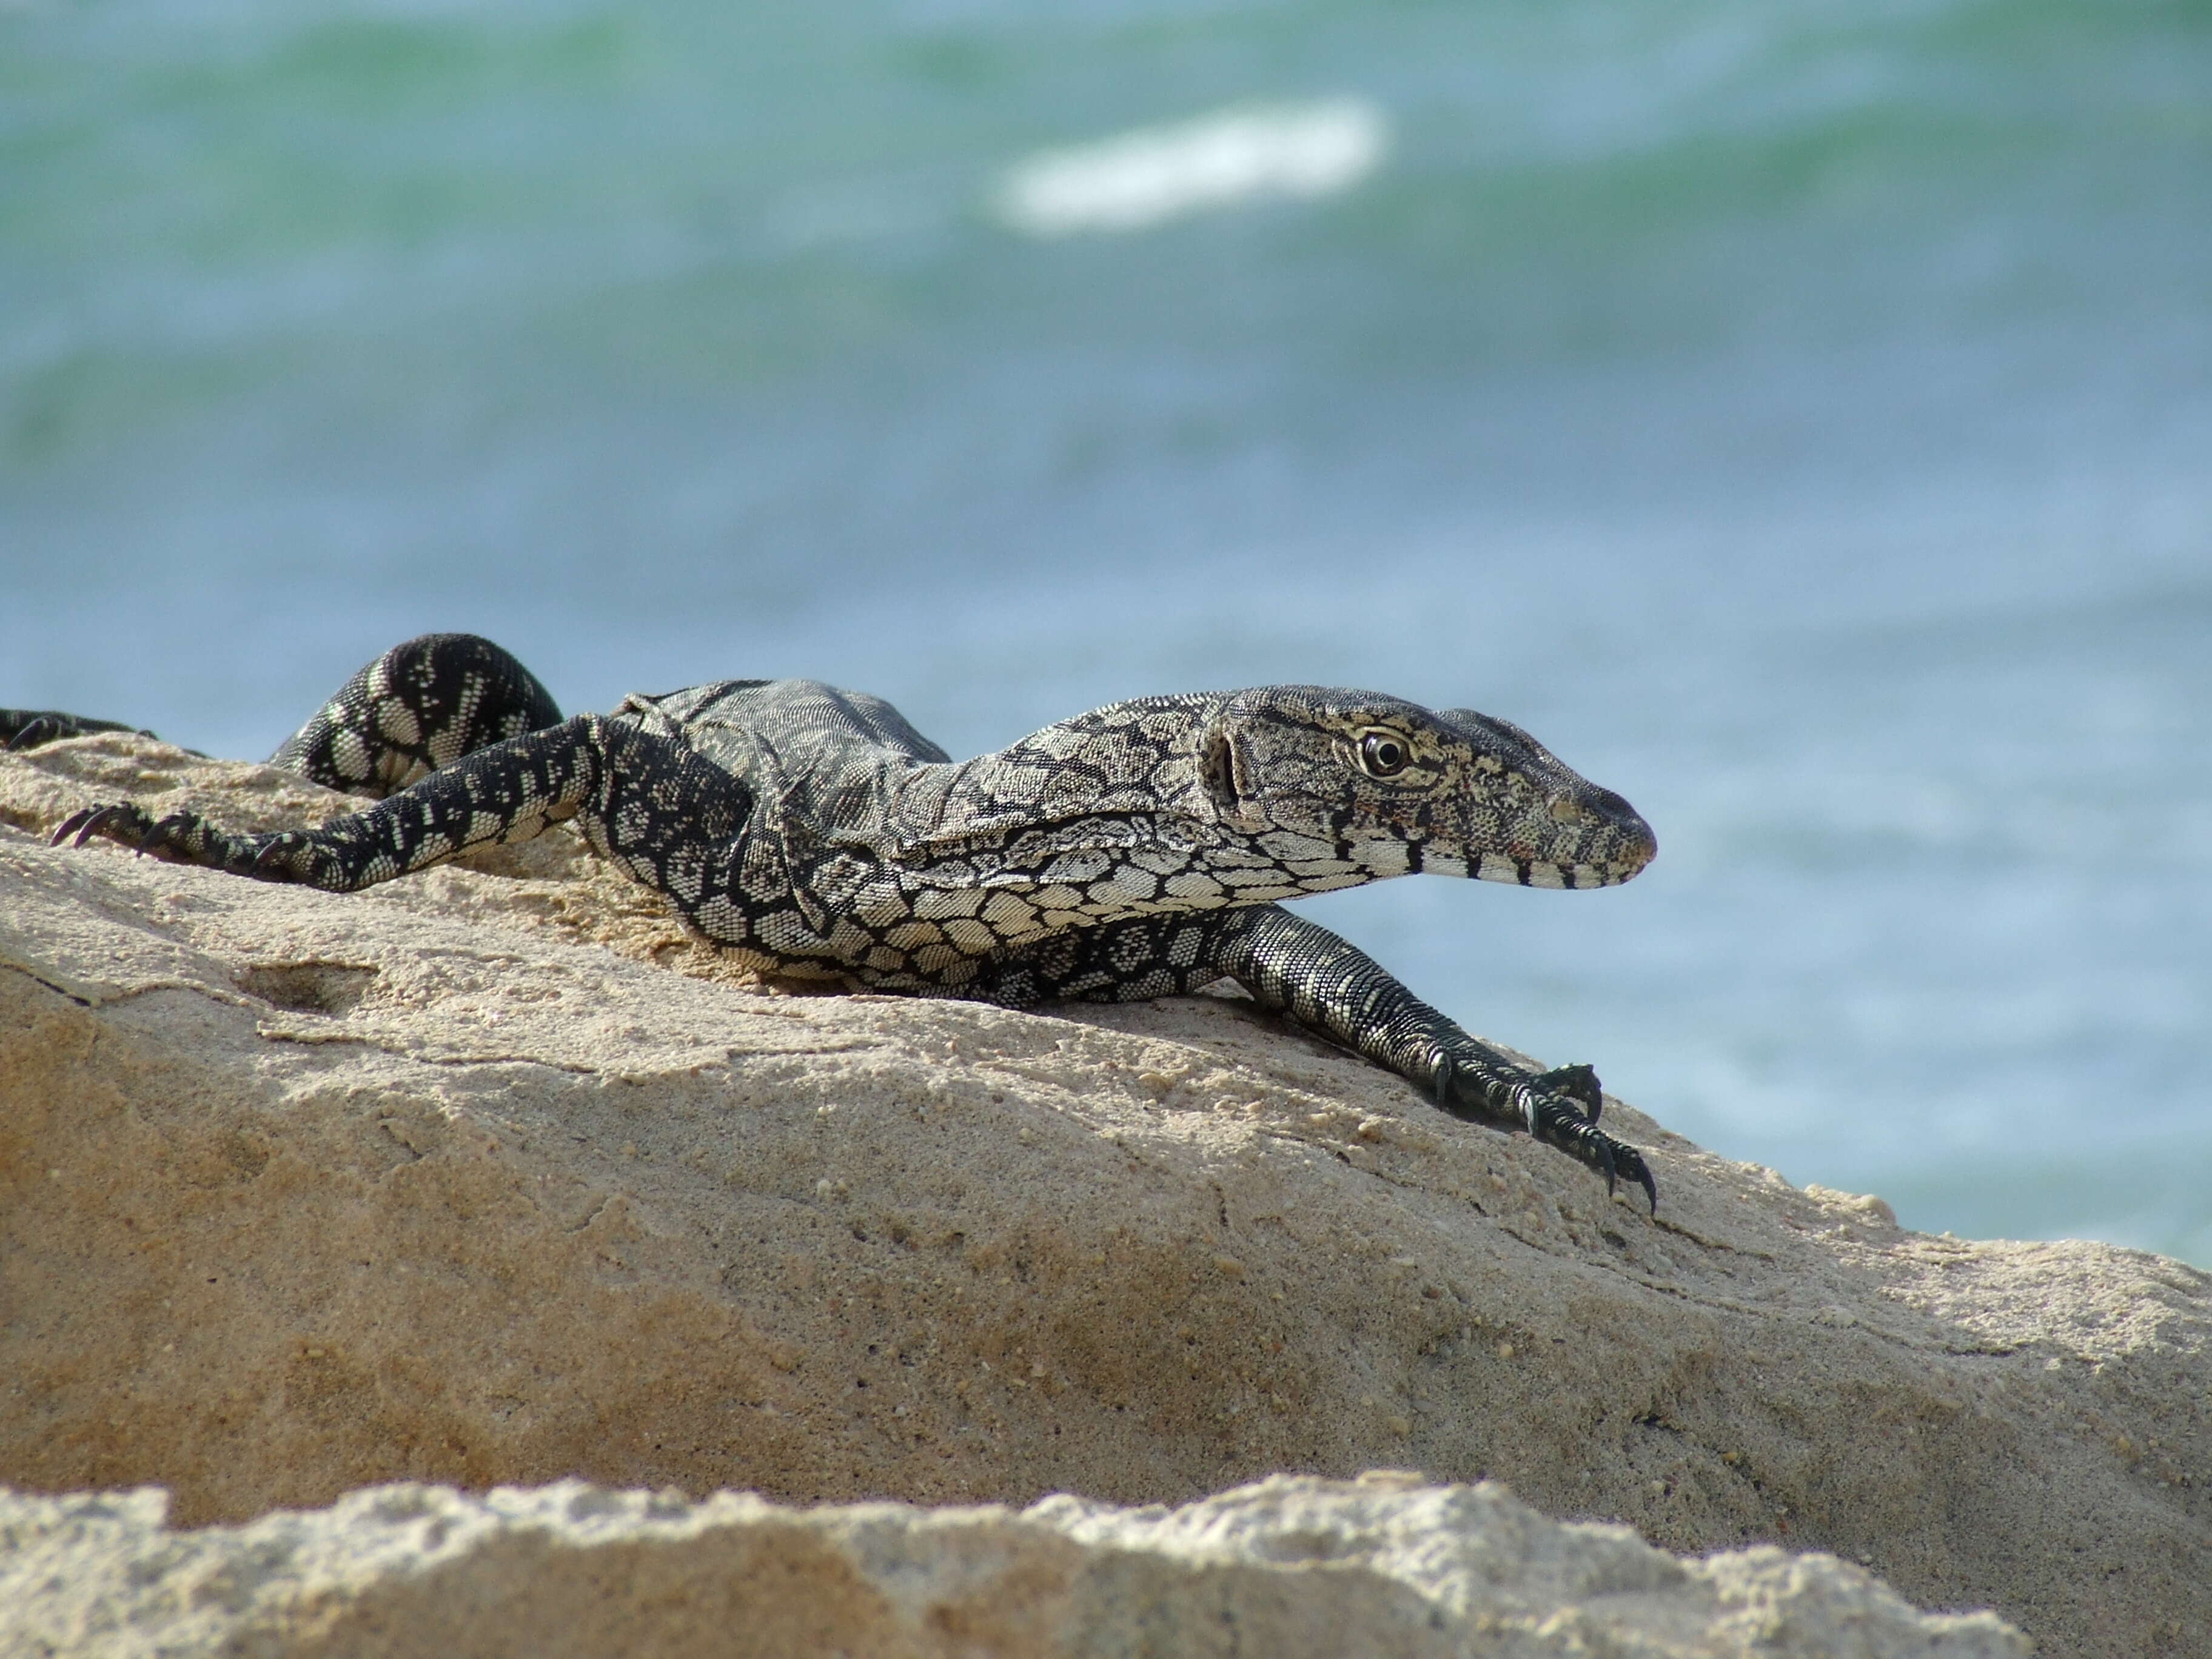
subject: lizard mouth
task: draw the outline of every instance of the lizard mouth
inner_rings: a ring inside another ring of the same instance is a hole
[[[1656,838],[1647,822],[1620,798],[1603,791],[1592,802],[1558,797],[1547,804],[1547,817],[1576,834],[1573,844],[1553,851],[1518,844],[1508,849],[1513,861],[1537,872],[1535,878],[1520,878],[1521,884],[1577,888],[1622,884],[1641,872],[1656,857]]]
[[[1625,823],[1617,820],[1589,836],[1590,844],[1553,852],[1527,841],[1515,841],[1502,850],[1470,851],[1462,857],[1432,854],[1419,866],[1438,874],[1461,874],[1472,878],[1536,888],[1579,890],[1621,884],[1641,872],[1656,855],[1656,836],[1641,817],[1631,813]]]
[[[1657,849],[1656,836],[1648,823],[1638,815],[1630,812],[1628,823],[1623,826],[1624,843],[1611,862],[1619,872],[1613,878],[1617,881],[1625,881],[1639,873],[1656,859]]]

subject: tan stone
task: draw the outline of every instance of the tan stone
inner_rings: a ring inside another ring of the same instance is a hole
[[[1656,1223],[1555,1152],[1442,1117],[1397,1080],[1221,998],[1036,1017],[952,1002],[769,994],[562,835],[354,896],[325,896],[41,842],[73,806],[122,794],[249,828],[303,822],[344,803],[267,769],[204,763],[144,739],[106,735],[0,760],[0,1480],[37,1491],[169,1486],[180,1525],[239,1520],[386,1480],[757,1489],[779,1500],[1028,1501],[1060,1490],[1118,1502],[1182,1501],[1279,1469],[1341,1475],[1389,1462],[1455,1480],[1497,1476],[1553,1516],[1624,1520],[1668,1550],[1819,1547],[1867,1563],[1921,1605],[1998,1607],[2055,1653],[2212,1652],[2212,1280],[2180,1263],[2100,1245],[1978,1243],[1899,1231],[1882,1206],[1714,1158],[1616,1104],[1607,1127],[1650,1150],[1664,1196]]]
[[[526,1656],[529,1659],[873,1659],[1264,1656],[1268,1659],[1580,1659],[1593,1654],[1775,1659],[2025,1659],[2027,1644],[1993,1614],[1923,1616],[1849,1563],[1762,1547],[1686,1562],[1650,1548],[1627,1528],[1547,1521],[1493,1485],[1440,1488],[1386,1475],[1349,1483],[1281,1476],[1176,1510],[1129,1510],[1055,1497],[1020,1513],[981,1507],[929,1510],[885,1504],[796,1510],[729,1492],[692,1504],[680,1494],[615,1493],[576,1482],[466,1498],[449,1488],[400,1484],[356,1492],[327,1510],[270,1515],[242,1528],[165,1533],[160,1490],[55,1499],[0,1493],[0,1645],[92,1659],[278,1652],[295,1659]]]

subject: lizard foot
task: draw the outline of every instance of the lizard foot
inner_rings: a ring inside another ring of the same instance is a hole
[[[1554,1068],[1539,1074],[1533,1080],[1533,1087],[1546,1092],[1564,1095],[1581,1103],[1586,1109],[1586,1121],[1594,1125],[1598,1121],[1603,1105],[1602,1089],[1593,1066],[1579,1063]]]
[[[1529,1130],[1538,1139],[1570,1154],[1606,1176],[1609,1195],[1615,1188],[1618,1179],[1638,1183],[1644,1189],[1651,1214],[1656,1215],[1656,1184],[1640,1151],[1597,1129],[1595,1109],[1585,1116],[1573,1109],[1577,1103],[1555,1093],[1540,1093],[1532,1086],[1527,1111]]]
[[[208,867],[255,878],[283,882],[312,881],[317,848],[307,836],[292,831],[252,836],[225,832],[198,814],[181,811],[156,820],[134,803],[123,802],[83,809],[63,822],[48,843],[82,848],[95,836],[112,841],[160,860]]]
[[[66,818],[49,839],[49,846],[70,845],[81,848],[95,836],[112,840],[137,850],[161,855],[166,842],[160,832],[189,815],[180,814],[158,823],[133,803],[116,803],[83,809]]]
[[[1602,1097],[1596,1074],[1587,1064],[1563,1066],[1532,1076],[1516,1073],[1510,1078],[1453,1060],[1448,1053],[1442,1058],[1434,1085],[1436,1099],[1449,1111],[1468,1121],[1516,1123],[1541,1141],[1569,1154],[1606,1177],[1609,1195],[1624,1178],[1643,1187],[1653,1214],[1656,1206],[1656,1182],[1640,1151],[1596,1128]]]
[[[65,842],[77,848],[96,836],[175,865],[213,865],[222,867],[216,845],[231,838],[194,811],[174,811],[165,818],[155,818],[134,801],[117,801],[103,807],[84,807],[84,811],[72,811],[46,844],[57,848]]]

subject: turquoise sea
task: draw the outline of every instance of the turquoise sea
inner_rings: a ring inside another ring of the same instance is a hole
[[[362,659],[415,631],[471,628],[513,647],[573,709],[720,675],[809,674],[881,692],[958,753],[1124,695],[1287,680],[1356,684],[1510,717],[1644,811],[1662,857],[1629,888],[1579,895],[1417,879],[1312,904],[1467,1024],[1553,1060],[1591,1060],[1615,1091],[1715,1151],[1891,1200],[1909,1224],[1978,1235],[2102,1237],[2212,1263],[2212,6],[2204,0],[1024,0],[737,6],[700,0],[0,0],[0,703],[76,708],[225,755],[263,755]]]

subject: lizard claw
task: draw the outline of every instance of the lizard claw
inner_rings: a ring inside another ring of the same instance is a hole
[[[96,835],[141,851],[149,850],[147,844],[158,827],[143,811],[130,802],[100,805],[81,810],[65,819],[50,838],[49,846],[70,845],[82,848]]]
[[[1536,1095],[1532,1088],[1530,1094],[1538,1105],[1531,1132],[1547,1142],[1571,1153],[1607,1178],[1609,1197],[1621,1178],[1634,1182],[1644,1189],[1651,1213],[1656,1214],[1656,1184],[1640,1151],[1595,1127],[1595,1112],[1583,1117],[1574,1113],[1567,1097],[1559,1094]]]
[[[63,734],[58,725],[49,716],[40,715],[30,720],[15,731],[0,748],[7,752],[26,751],[55,739]]]
[[[1618,1183],[1618,1164],[1613,1145],[1607,1137],[1599,1135],[1593,1138],[1598,1164],[1607,1181],[1608,1198],[1614,1194]]]
[[[1656,1183],[1639,1152],[1633,1148],[1614,1142],[1615,1150],[1624,1175],[1638,1182],[1646,1193],[1650,1215],[1656,1217]]]
[[[1641,1152],[1596,1127],[1603,1097],[1595,1070],[1584,1064],[1563,1066],[1530,1076],[1514,1068],[1507,1076],[1486,1078],[1480,1067],[1445,1051],[1436,1055],[1428,1079],[1436,1101],[1444,1109],[1466,1121],[1516,1127],[1578,1159],[1606,1178],[1610,1196],[1624,1179],[1643,1187],[1653,1214],[1656,1208],[1656,1184]]]

